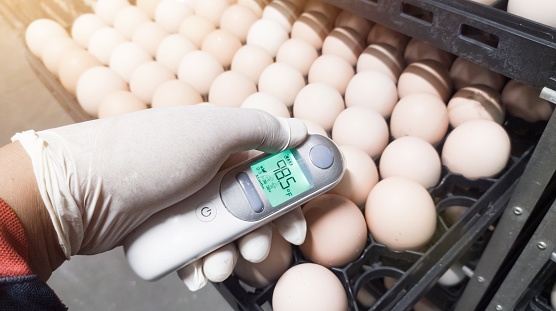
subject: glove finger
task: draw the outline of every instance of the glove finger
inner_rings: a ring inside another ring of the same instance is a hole
[[[203,259],[200,259],[178,270],[177,273],[179,277],[190,291],[196,291],[204,287],[208,282],[206,277],[203,272]]]
[[[229,243],[204,257],[203,262],[203,271],[208,280],[215,282],[221,282],[228,278],[232,273],[238,258],[238,251],[236,245],[233,243]]]
[[[238,246],[240,253],[244,259],[251,262],[256,263],[263,261],[267,257],[270,250],[272,235],[272,226],[268,224],[249,233],[238,240]]]
[[[295,245],[301,245],[305,240],[306,235],[307,231],[307,226],[305,218],[300,206],[281,216],[273,221],[279,233],[289,242]]]

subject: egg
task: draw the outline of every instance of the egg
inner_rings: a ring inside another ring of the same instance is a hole
[[[497,176],[506,166],[510,157],[511,147],[511,143],[508,135],[502,126],[494,122],[486,120],[472,120],[464,123],[452,130],[447,137],[444,143],[441,154],[442,163],[452,172],[461,174],[465,177],[472,179],[481,178],[488,178]]]
[[[550,295],[550,301],[552,308],[555,308],[556,310],[556,282],[552,287]]]
[[[304,243],[299,246],[304,257],[315,263],[328,267],[341,267],[358,258],[364,250],[367,237],[367,230],[365,220],[363,214],[357,205],[348,199],[339,195],[333,194],[323,194],[305,204],[302,209],[303,213],[307,222],[307,234]]]
[[[301,12],[294,3],[288,0],[273,0],[263,9],[262,16],[263,19],[271,19],[277,22],[286,30],[288,34],[291,32],[292,26],[295,21]]]
[[[301,14],[299,18],[293,23],[291,33],[291,38],[295,38],[303,40],[312,45],[315,49],[320,50],[326,37],[333,28],[334,22],[322,13],[314,11],[308,11]]]
[[[76,88],[77,101],[84,110],[86,112],[93,117],[98,117],[99,106],[104,97],[113,92],[118,91],[128,91],[128,85],[122,77],[112,70],[105,66],[96,66],[88,69],[79,77]]]
[[[458,285],[459,284],[467,277],[464,271],[463,272],[463,267],[461,263],[456,262],[451,266],[448,269],[438,280],[438,284],[449,287]]]
[[[390,116],[398,100],[397,88],[395,82],[385,74],[379,71],[369,70],[355,74],[348,84],[345,93],[345,99],[346,107],[356,106],[360,105],[372,108],[382,116],[386,118]]]
[[[62,54],[60,63],[58,69],[59,80],[63,87],[71,94],[76,94],[76,88],[79,77],[88,69],[93,67],[102,65],[100,61],[90,53],[88,51],[81,49],[71,49]]]
[[[203,96],[208,95],[212,83],[217,76],[224,72],[224,69],[218,60],[214,56],[209,53],[204,51],[197,50],[189,53],[183,58],[178,67],[178,78],[192,86]]]
[[[289,107],[291,108],[297,95],[305,85],[305,80],[303,75],[293,67],[285,63],[276,62],[264,69],[259,78],[258,87],[259,91],[268,93],[273,95],[285,103]]]
[[[448,227],[450,227],[454,225],[463,215],[469,211],[469,207],[468,206],[458,205],[453,205],[445,207],[441,210],[439,214],[442,218]]]
[[[131,5],[127,0],[97,0],[94,4],[93,9],[95,14],[105,21],[109,26],[113,26],[116,17],[119,12],[124,8]]]
[[[554,17],[554,12],[556,12],[556,5],[555,1],[537,0],[528,1],[518,0],[508,0],[507,8],[507,12],[511,13],[536,22],[551,27],[556,27],[556,20]]]
[[[365,47],[363,38],[354,30],[348,27],[336,27],[328,34],[323,42],[322,49],[322,55],[331,54],[339,56],[346,60],[351,66],[355,66],[356,63],[359,56]]]
[[[413,136],[421,138],[433,145],[437,145],[444,139],[449,127],[449,119],[446,104],[437,96],[427,93],[415,93],[402,98],[397,103],[392,112],[390,120],[390,131],[392,136],[396,139],[405,136]]]
[[[503,123],[505,119],[505,109],[500,101],[500,93],[497,91],[485,85],[472,85],[460,89],[453,95],[447,105],[449,119],[452,127],[456,127],[467,121],[481,119],[493,121],[499,124]]]
[[[108,26],[108,24],[97,15],[93,13],[85,13],[76,17],[72,24],[71,29],[71,36],[79,46],[83,48],[87,48],[89,40],[93,33],[101,28]]]
[[[196,1],[194,13],[198,16],[204,17],[212,23],[216,27],[220,27],[220,21],[221,17],[226,9],[231,5],[227,0],[205,0],[203,1]]]
[[[175,75],[171,71],[161,64],[155,61],[149,61],[139,65],[133,72],[130,78],[129,85],[131,92],[145,102],[150,104],[153,100],[153,96],[157,88],[165,82],[171,80],[175,79]]]
[[[145,23],[141,24],[134,33],[131,41],[137,44],[147,51],[150,55],[154,57],[160,44],[163,40],[163,39],[170,34],[159,25],[152,21]]]
[[[450,68],[455,58],[453,54],[436,47],[424,41],[414,38],[412,38],[408,43],[405,49],[404,54],[404,61],[408,64],[424,59],[431,59],[437,61],[442,64],[447,68]]]
[[[335,21],[337,17],[342,10],[336,6],[327,2],[319,0],[307,0],[304,6],[304,12],[317,12],[322,14],[332,21]]]
[[[154,19],[155,15],[156,9],[161,0],[136,0],[135,3],[136,6],[148,15],[150,19]]]
[[[210,87],[208,98],[209,102],[213,103],[220,106],[231,107],[240,107],[247,97],[257,92],[257,87],[251,80],[239,73],[234,71],[225,71],[217,76]]]
[[[289,34],[277,21],[270,19],[259,19],[253,23],[248,32],[246,42],[247,44],[261,47],[268,51],[273,58],[276,56],[278,50],[283,43],[289,39]]]
[[[203,102],[203,98],[198,91],[188,84],[180,80],[173,79],[162,83],[156,89],[152,98],[151,107],[155,108],[159,107],[183,105],[194,105]]]
[[[111,27],[105,27],[100,29],[93,33],[89,41],[88,47],[88,51],[98,59],[100,60],[102,64],[107,65],[109,64],[110,58],[113,52],[117,46],[126,41],[125,37],[120,33]]]
[[[346,93],[347,86],[355,74],[354,68],[344,59],[336,55],[328,54],[319,56],[313,63],[310,68],[307,79],[309,83],[324,83],[334,87],[342,96]]]
[[[135,6],[127,6],[119,11],[114,20],[114,29],[121,33],[127,40],[131,40],[135,31],[140,25],[150,21],[150,19],[148,15],[140,9]]]
[[[436,210],[432,197],[422,185],[413,180],[397,176],[380,180],[371,191],[365,204],[365,217],[369,231],[375,240],[393,250],[419,250],[429,243],[436,229]]]
[[[53,38],[48,42],[45,45],[42,51],[41,58],[43,63],[49,72],[57,76],[58,74],[59,65],[62,60],[61,56],[69,50],[74,49],[82,49],[74,40],[69,37],[62,36]]]
[[[268,51],[261,47],[253,45],[245,45],[238,49],[234,56],[230,67],[232,71],[238,72],[244,75],[254,82],[258,84],[261,74],[268,66],[275,61]]]
[[[531,86],[527,85],[516,80],[510,80],[505,86],[502,91],[500,100],[509,114],[522,119],[528,122],[544,121],[549,120],[554,110],[554,104],[544,99],[540,98],[540,90]]]
[[[300,39],[295,38],[291,38],[284,42],[279,49],[276,56],[276,61],[289,64],[300,72],[305,76],[307,76],[311,65],[317,59],[319,55],[316,49],[308,43]]]
[[[457,90],[466,86],[480,84],[486,85],[497,91],[501,91],[507,81],[506,77],[485,67],[470,61],[461,57],[459,57],[454,60],[449,72],[450,76],[453,81],[453,87]]]
[[[183,35],[190,40],[200,49],[203,41],[207,34],[215,30],[216,28],[210,21],[203,17],[195,15],[191,15],[183,20],[180,26],[179,33]]]
[[[243,44],[246,42],[247,36],[249,29],[252,25],[258,18],[256,14],[252,10],[245,6],[239,4],[235,4],[228,7],[223,13],[221,17],[220,24],[220,29],[224,30],[230,33],[239,39]]]
[[[338,28],[339,27],[345,27],[349,28],[353,30],[362,38],[366,38],[370,30],[373,25],[369,20],[361,16],[345,10],[340,11],[335,20],[334,27]]]
[[[315,122],[326,131],[330,131],[337,117],[345,108],[343,97],[337,90],[329,85],[322,83],[309,83],[299,92],[295,99],[293,107],[293,117]]]
[[[367,45],[378,43],[388,44],[393,47],[400,52],[404,51],[410,39],[408,36],[392,29],[387,27],[380,24],[375,24],[368,33],[367,38]]]
[[[171,0],[161,0],[158,4],[155,11],[154,20],[157,23],[166,31],[169,33],[178,33],[181,25],[184,19],[189,16],[193,14],[193,9],[181,1]]]
[[[482,4],[489,5],[489,6],[497,2],[496,0],[468,0],[470,1],[480,3]]]
[[[220,29],[216,29],[208,34],[203,41],[201,48],[201,50],[211,53],[221,64],[224,68],[228,68],[231,64],[233,58],[237,50],[242,47],[241,41],[236,37],[230,33],[224,30]]]
[[[116,47],[111,55],[109,63],[109,67],[120,75],[125,81],[129,82],[132,74],[135,69],[140,65],[146,62],[154,60],[149,53],[136,43],[125,41]]]
[[[258,18],[262,16],[262,13],[265,6],[271,2],[271,0],[238,0],[237,3],[238,4],[248,8],[252,11],[254,12],[257,17]]]
[[[256,288],[263,288],[277,281],[284,272],[288,270],[293,260],[293,254],[292,245],[283,238],[273,225],[272,232],[272,238],[269,253],[265,259],[259,263],[255,263],[248,261],[241,256],[239,256],[233,271],[234,275],[247,284]]]
[[[181,61],[189,52],[197,50],[196,45],[184,36],[178,33],[173,34],[169,35],[162,40],[158,46],[155,59],[166,67],[176,75]]]
[[[136,96],[128,91],[122,90],[121,91],[117,91],[107,94],[101,101],[99,105],[98,116],[100,118],[104,118],[121,115],[132,112],[147,109],[148,107],[145,103]]]
[[[261,92],[257,92],[250,95],[245,99],[241,105],[242,108],[250,108],[259,109],[267,112],[274,116],[279,117],[287,118],[291,117],[290,112],[286,104],[274,96],[268,93]]]
[[[377,166],[371,157],[365,152],[359,148],[347,145],[339,146],[346,164],[346,168],[343,176],[339,183],[327,193],[340,195],[355,203],[359,207],[363,207],[371,190],[379,181],[379,176]]]
[[[375,43],[366,47],[359,56],[356,65],[356,71],[357,73],[368,70],[374,70],[379,71],[385,74],[396,83],[398,82],[398,78],[405,67],[405,62],[401,53],[393,47],[387,44],[379,43]]]
[[[302,120],[305,124],[307,128],[307,132],[310,134],[318,134],[327,137],[329,137],[329,135],[325,129],[320,125],[313,121],[307,120]]]
[[[452,80],[448,71],[442,64],[437,61],[426,59],[413,62],[406,67],[400,76],[398,82],[398,95],[401,98],[410,94],[426,92],[437,96],[445,102],[447,102],[452,92]]]
[[[431,188],[437,185],[441,176],[441,162],[439,154],[433,146],[428,142],[418,137],[407,136],[396,139],[387,145],[380,158],[379,166],[380,176],[384,178],[395,176],[399,176],[414,180],[426,188]]]
[[[57,22],[46,18],[38,19],[31,22],[27,27],[25,31],[25,42],[30,51],[37,57],[41,57],[41,55],[46,44],[51,40],[57,37],[69,37],[69,34],[64,27]]]
[[[339,145],[348,145],[356,147],[362,150],[372,158],[378,158],[388,143],[389,137],[388,125],[386,121],[377,111],[365,106],[353,106],[347,108],[340,113],[334,122],[332,129],[332,139]]]
[[[274,311],[292,311],[321,310],[348,311],[348,298],[343,286],[339,279],[328,269],[320,265],[312,263],[303,263],[294,266],[286,271],[279,279],[273,292],[272,301],[272,306]]]

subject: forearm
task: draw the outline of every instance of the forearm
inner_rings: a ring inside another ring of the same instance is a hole
[[[31,160],[19,142],[15,142],[0,148],[0,196],[14,211],[23,226],[28,241],[29,257],[29,263],[33,272],[44,280],[48,279],[53,271],[63,263],[65,257],[58,242],[56,233],[52,224],[48,213],[41,198],[33,170]]]

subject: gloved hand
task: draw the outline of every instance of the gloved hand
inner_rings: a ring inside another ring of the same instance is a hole
[[[180,106],[145,110],[116,117],[90,121],[39,132],[30,131],[17,134],[12,140],[19,140],[31,158],[40,193],[58,236],[58,240],[66,258],[78,254],[97,254],[119,246],[128,233],[153,214],[182,200],[199,190],[209,182],[229,156],[245,150],[257,149],[264,152],[277,152],[297,145],[305,139],[307,131],[303,122],[296,119],[278,119],[265,112],[253,109],[200,106]],[[220,250],[208,256],[204,272],[195,267],[193,275],[197,279],[203,279],[206,273],[211,280],[217,281],[231,273],[237,257],[237,251],[227,252]],[[264,259],[270,246],[270,229],[263,227],[243,238],[239,245],[246,259],[257,261]],[[303,243],[306,227],[301,210],[296,210],[285,218],[275,222],[286,239],[296,244]],[[203,282],[185,282],[193,291],[203,286]],[[229,254],[222,260],[222,254]]]

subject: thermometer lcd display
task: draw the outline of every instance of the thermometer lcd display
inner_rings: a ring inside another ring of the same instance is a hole
[[[250,167],[263,190],[271,205],[275,207],[308,190],[312,187],[310,181],[310,177],[306,175],[291,150],[287,150],[276,154],[272,155],[250,165]]]

